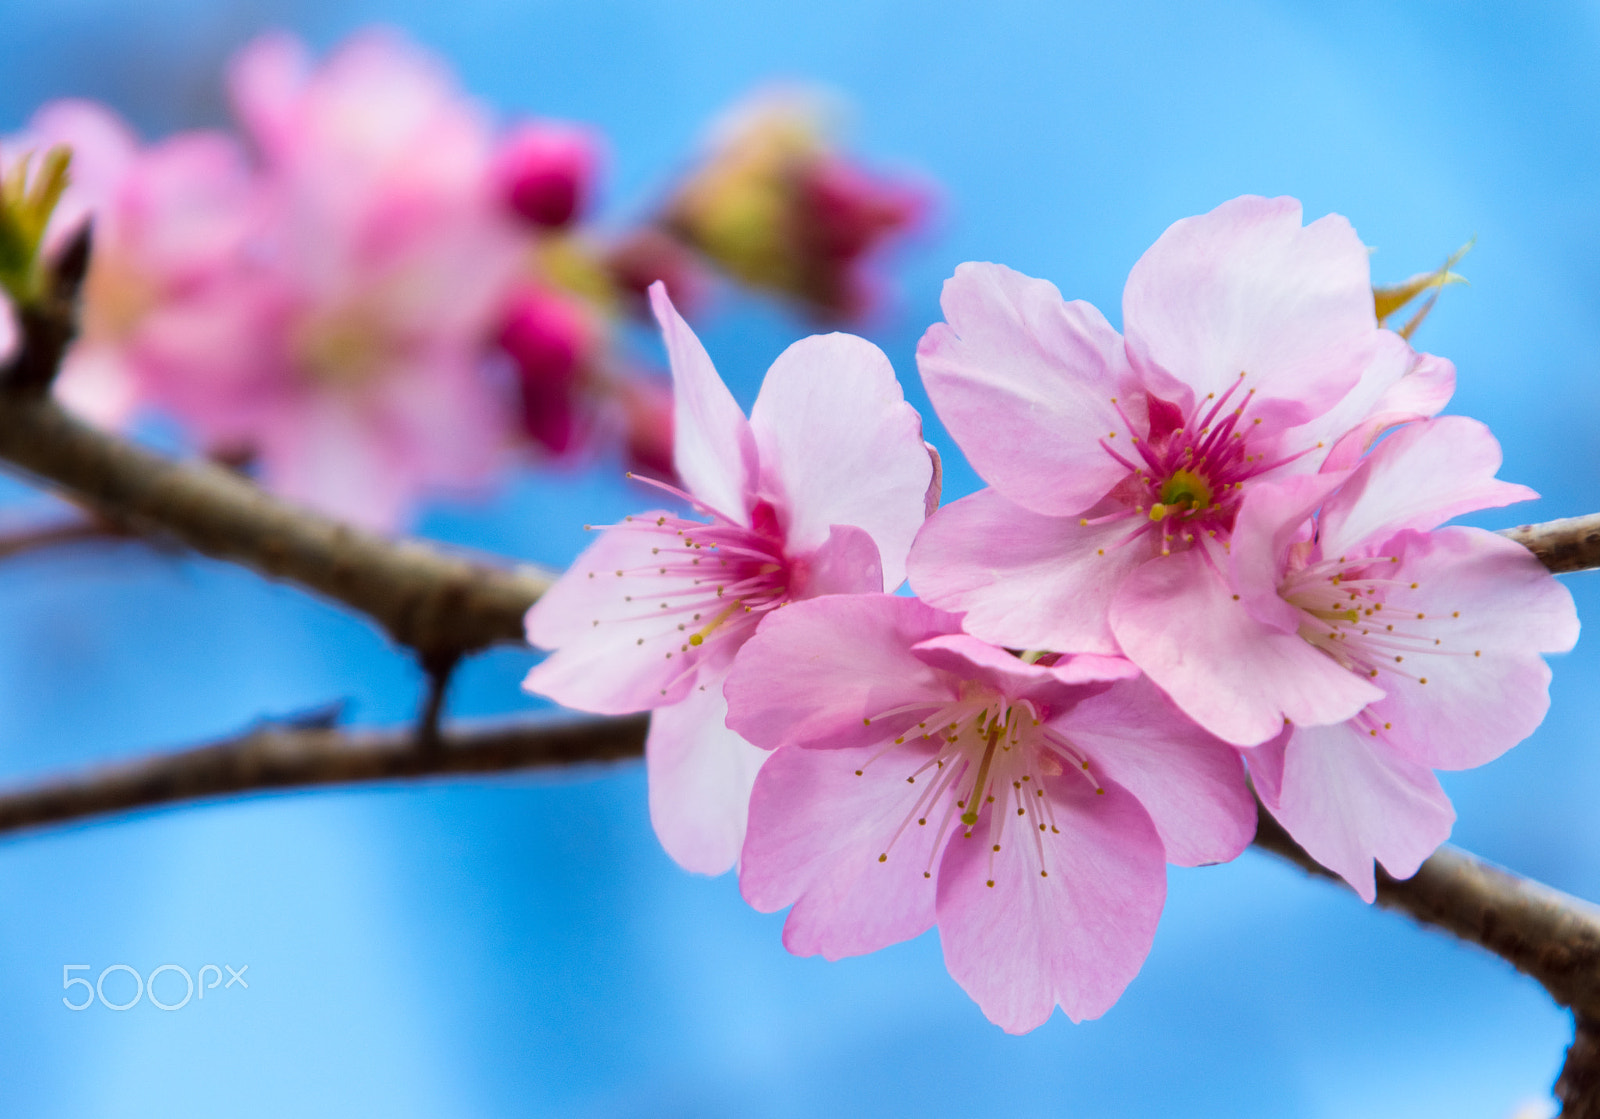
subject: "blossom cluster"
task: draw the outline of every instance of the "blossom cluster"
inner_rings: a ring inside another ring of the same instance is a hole
[[[711,269],[791,297],[818,314],[851,315],[864,309],[862,259],[874,245],[915,221],[919,196],[881,183],[838,155],[813,118],[755,119],[738,150],[714,149],[674,195],[632,232],[606,237],[589,228],[604,150],[593,129],[551,120],[495,121],[438,60],[391,31],[360,33],[319,65],[288,35],[261,37],[232,60],[226,83],[237,129],[184,132],[146,145],[108,108],[82,100],[43,107],[23,134],[0,141],[0,180],[19,187],[0,209],[0,364],[18,345],[16,310],[27,299],[32,257],[52,258],[92,220],[94,250],[83,294],[81,330],[56,386],[61,401],[96,424],[123,428],[152,408],[178,419],[212,458],[254,468],[264,484],[289,497],[372,529],[401,528],[423,494],[480,489],[520,450],[540,461],[614,443],[643,470],[671,472],[671,400],[661,378],[643,374],[625,352],[622,323],[652,281],[666,277],[680,293],[705,289]],[[758,178],[728,176],[746,148],[776,134],[805,136],[805,151]],[[739,263],[757,246],[778,240],[796,273],[753,275]],[[22,196],[47,167],[50,190]],[[755,196],[778,200],[751,212]]]
[[[554,651],[528,675],[527,688],[586,711],[652,711],[647,751],[651,816],[666,851],[691,871],[737,871],[744,898],[763,912],[789,907],[783,938],[790,951],[834,958],[873,951],[938,926],[948,969],[992,1021],[1015,1033],[1040,1026],[1058,1005],[1075,1021],[1104,1014],[1144,963],[1165,898],[1166,868],[1230,861],[1253,839],[1258,799],[1305,849],[1372,901],[1376,863],[1405,878],[1449,835],[1454,813],[1435,772],[1484,765],[1533,732],[1548,707],[1548,655],[1570,649],[1579,630],[1571,597],[1520,544],[1449,519],[1534,496],[1496,477],[1501,451],[1482,423],[1438,415],[1454,392],[1454,366],[1379,324],[1365,246],[1341,216],[1305,223],[1295,200],[1243,197],[1170,227],[1131,270],[1118,333],[1097,309],[999,264],[962,264],[943,289],[943,320],[925,333],[916,362],[939,417],[988,487],[939,509],[940,465],[882,352],[844,333],[802,339],[774,363],[747,420],[660,285],[651,292],[673,368],[678,488],[659,482],[664,506],[607,527],[526,619],[531,643]]]

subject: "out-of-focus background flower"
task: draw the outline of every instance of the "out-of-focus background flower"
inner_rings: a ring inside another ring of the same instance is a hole
[[[10,839],[0,845],[0,1113],[33,1116],[403,1116],[885,1114],[964,1111],[1245,1116],[1505,1116],[1548,1092],[1569,1034],[1564,1014],[1503,965],[1252,853],[1227,867],[1174,871],[1164,923],[1144,972],[1103,1021],[1074,1027],[1060,1017],[1021,1040],[992,1028],[942,970],[935,936],[839,965],[789,957],[778,942],[781,917],[752,914],[729,879],[692,878],[671,865],[650,834],[640,767],[612,771],[259,798]],[[1446,4],[1120,4],[702,3],[198,3],[0,3],[0,135],[16,134],[48,99],[92,96],[117,109],[145,139],[231,120],[221,81],[226,59],[264,29],[288,28],[324,55],[361,27],[384,21],[438,55],[498,118],[571,121],[604,138],[589,211],[596,234],[623,237],[705,166],[705,126],[752,91],[801,80],[835,91],[851,146],[870,166],[939,186],[932,226],[884,263],[876,289],[842,288],[823,271],[776,274],[784,255],[742,239],[725,266],[748,283],[801,289],[835,313],[877,300],[860,329],[886,348],[945,454],[947,498],[978,486],[925,404],[912,358],[945,276],[962,259],[1001,260],[1116,314],[1126,269],[1169,222],[1244,192],[1286,193],[1355,221],[1381,282],[1433,267],[1472,234],[1478,242],[1416,341],[1459,365],[1454,411],[1488,420],[1506,447],[1505,475],[1546,495],[1538,504],[1477,519],[1490,526],[1596,510],[1600,355],[1600,13],[1579,2],[1497,11]],[[0,563],[0,773],[9,779],[230,733],[257,719],[341,705],[354,722],[399,722],[416,709],[419,673],[362,622],[237,570],[123,544],[41,552]],[[1600,899],[1600,755],[1591,746],[1596,656],[1583,644],[1557,665],[1552,716],[1534,738],[1484,770],[1447,777],[1464,846],[1573,892]],[[561,566],[582,546],[582,528],[640,506],[613,454],[522,469],[474,500],[429,503],[416,523],[423,535]],[[216,990],[178,1012],[63,1009],[62,965],[127,963],[145,975],[164,963],[249,965],[249,989]],[[768,363],[812,322],[792,305],[723,283],[698,324],[715,360],[747,406]],[[567,384],[570,316],[531,295],[498,334],[525,382]],[[459,716],[531,710],[517,685],[533,654],[505,650],[468,663],[450,698]],[[755,156],[680,193],[669,226],[701,249],[729,243],[704,200],[748,182]],[[808,194],[815,215],[852,182],[832,170]],[[543,411],[527,437],[555,452],[566,428]],[[0,518],[26,518],[39,502],[8,483]],[[524,210],[549,216],[562,202],[529,186]],[[663,248],[647,239],[626,262],[657,270]],[[1569,581],[1587,617],[1599,598],[1582,575]],[[142,433],[175,446],[190,436],[155,422]],[[643,365],[652,361],[647,334],[628,335]]]

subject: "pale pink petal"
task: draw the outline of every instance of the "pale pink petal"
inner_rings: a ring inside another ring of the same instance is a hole
[[[1277,483],[1261,483],[1250,489],[1237,515],[1228,556],[1229,583],[1248,612],[1259,621],[1283,633],[1294,634],[1306,620],[1306,614],[1280,596],[1279,589],[1285,571],[1286,553],[1291,543],[1309,536],[1311,516],[1347,477],[1344,473],[1326,473],[1288,477]]]
[[[392,446],[369,424],[359,403],[339,396],[325,396],[310,401],[292,421],[272,426],[259,433],[259,450],[263,477],[272,490],[287,498],[372,531],[391,532],[401,527],[416,492],[417,479],[410,463],[391,453]]]
[[[865,953],[917,936],[933,924],[936,898],[934,840],[951,794],[924,810],[927,826],[911,822],[896,840],[901,821],[917,808],[917,791],[904,778],[933,752],[915,741],[875,761],[880,745],[820,751],[788,746],[773,753],[757,778],[750,804],[750,825],[741,860],[740,885],[746,901],[766,913],[793,904],[783,935],[786,948],[798,955],[820,954],[831,960]]]
[[[927,521],[912,550],[909,568],[914,591],[939,608],[965,613],[964,625],[968,632],[989,641],[1021,649],[1049,649],[1114,654],[1119,650],[1105,615],[1120,581],[1151,555],[1145,539],[1123,543],[1131,531],[1129,519],[1083,527],[1078,518],[1045,516],[1027,511],[989,488],[942,507]]]
[[[664,285],[658,281],[649,288],[652,307],[663,333],[674,380],[674,466],[690,493],[735,523],[748,526],[749,496],[753,488],[754,441],[747,420],[716,371],[701,342],[671,304]]]
[[[946,426],[978,473],[1013,501],[1044,515],[1076,514],[1096,503],[1127,473],[1098,443],[1124,426],[1113,403],[1128,372],[1121,339],[1097,310],[1085,302],[1064,303],[1056,286],[995,264],[966,263],[945,283],[941,303],[947,321],[929,328],[918,347],[917,361],[927,391]]]
[[[724,690],[730,707],[729,726],[759,747],[775,748],[790,744],[841,749],[875,744],[917,722],[920,713],[948,703],[958,695],[957,685],[913,654],[911,646],[929,636],[960,631],[959,619],[914,599],[887,595],[833,595],[792,604],[770,614],[740,651]],[[925,702],[925,706],[879,722],[879,713]]]
[[[1322,468],[1328,470],[1352,468],[1383,432],[1398,424],[1433,417],[1447,404],[1455,389],[1456,371],[1452,363],[1436,355],[1414,352],[1397,335],[1354,390],[1329,413],[1309,426],[1325,433],[1332,447]]]
[[[1151,390],[1173,401],[1227,391],[1246,373],[1245,388],[1255,390],[1252,415],[1270,414],[1283,423],[1305,422],[1333,406],[1354,386],[1379,347],[1367,251],[1346,219],[1333,214],[1301,227],[1301,205],[1293,199],[1246,196],[1228,201],[1209,213],[1174,222],[1132,268],[1124,294],[1124,322],[1129,357]]]
[[[1485,764],[1528,736],[1539,726],[1548,708],[1550,671],[1540,654],[1569,651],[1577,639],[1578,621],[1570,592],[1522,546],[1491,532],[1454,526],[1429,533],[1408,533],[1399,539],[1402,562],[1386,574],[1408,589],[1390,594],[1383,614],[1398,631],[1419,634],[1418,650],[1404,654],[1409,677],[1385,674],[1380,679],[1388,695],[1370,708],[1371,724],[1388,726],[1379,735],[1411,760],[1434,768],[1461,769]]]
[[[1405,529],[1429,530],[1462,513],[1504,505],[1538,496],[1531,489],[1494,478],[1502,460],[1500,446],[1483,423],[1465,417],[1452,416],[1410,425],[1391,434],[1376,447],[1338,493],[1329,500],[1319,520],[1319,538],[1324,556],[1333,557],[1356,550],[1365,543],[1378,547],[1387,536]]]
[[[1255,803],[1245,782],[1238,752],[1189,721],[1146,679],[1120,683],[1102,693],[1084,700],[1048,724],[1090,757],[1093,773],[1126,788],[1149,813],[1161,837],[1167,861],[1186,866],[1223,862],[1236,857],[1253,839],[1256,821]]]
[[[138,384],[123,355],[114,347],[80,340],[68,353],[53,387],[54,396],[64,407],[97,426],[112,429],[120,428],[132,417],[138,402]],[[0,362],[5,361],[4,327],[0,324]]]
[[[1397,756],[1350,723],[1316,728],[1297,727],[1288,741],[1282,764],[1282,784],[1277,803],[1267,806],[1301,846],[1321,864],[1341,876],[1368,902],[1375,900],[1374,858],[1393,876],[1406,879],[1448,838],[1456,814],[1430,768]]]
[[[527,637],[533,645],[556,650],[528,674],[524,687],[570,707],[605,714],[623,714],[679,702],[687,694],[712,646],[684,648],[684,627],[692,620],[681,611],[682,596],[673,593],[695,587],[694,576],[660,574],[660,557],[653,551],[664,539],[657,534],[628,528],[614,528],[602,531],[550,590],[530,609],[527,618]],[[646,524],[662,514],[653,512],[636,515],[634,521]]]
[[[1255,620],[1197,548],[1148,562],[1125,581],[1112,604],[1111,623],[1125,655],[1141,667],[1189,716],[1216,735],[1238,746],[1254,745],[1278,734],[1285,719],[1306,725],[1342,722],[1384,693],[1293,633],[1284,633]]]
[[[749,744],[725,726],[727,707],[722,694],[723,676],[706,671],[683,700],[653,710],[646,747],[650,815],[656,834],[666,852],[683,868],[701,874],[720,875],[733,867],[743,846],[751,788],[768,753]]]
[[[942,495],[943,472],[941,455],[933,444],[925,442],[924,446],[929,454],[932,466],[932,475],[924,499],[924,518],[930,516],[939,507]]]
[[[1125,658],[1096,655],[1068,656],[1053,664],[1030,663],[1001,648],[964,633],[935,636],[919,642],[913,648],[918,658],[963,680],[978,681],[1005,696],[1045,703],[1059,710],[1103,689],[1083,685],[1099,685],[1137,677],[1141,671]]]
[[[0,294],[0,366],[9,361],[14,355],[18,340],[18,334],[15,314],[10,301],[6,296]]]
[[[989,1019],[1011,1033],[1023,1033],[1042,1025],[1058,1004],[1074,1022],[1099,1017],[1115,1002],[1147,957],[1165,897],[1165,858],[1156,828],[1135,797],[1111,781],[1103,781],[1101,794],[1077,773],[1043,779],[1057,831],[1042,833],[1043,867],[1034,837],[1021,828],[1000,834],[997,853],[987,817],[981,818],[968,839],[960,831],[948,843],[938,874],[938,920],[947,969]]]
[[[53,253],[92,216],[97,222],[96,235],[106,237],[106,224],[116,225],[115,213],[118,196],[137,162],[140,142],[119,115],[97,102],[69,98],[44,105],[30,121],[29,134],[20,139],[24,149],[31,149],[36,164],[50,146],[65,145],[72,149],[69,186],[52,216],[46,240],[46,251]],[[0,155],[15,157],[17,151],[0,151]],[[0,147],[16,147],[14,140]]]
[[[806,338],[791,345],[770,367],[748,421],[758,451],[761,493],[777,506],[791,554],[820,548],[834,525],[852,525],[869,532],[882,556],[884,586],[892,590],[904,580],[905,557],[924,518],[934,468],[921,434],[921,417],[905,399],[888,358],[875,345],[853,335],[838,333]]]
[[[866,530],[850,525],[833,525],[824,545],[811,554],[792,558],[789,591],[792,601],[831,594],[877,594],[886,589],[878,546]]]
[[[256,38],[232,59],[228,73],[228,88],[234,111],[256,142],[272,157],[293,144],[302,90],[310,75],[310,57],[303,44],[287,33],[272,33]]]

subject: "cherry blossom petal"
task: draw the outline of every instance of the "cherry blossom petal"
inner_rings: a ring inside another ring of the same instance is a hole
[[[894,831],[917,806],[916,791],[904,778],[931,749],[913,744],[877,760],[880,744],[829,750],[784,747],[773,753],[756,780],[750,803],[750,825],[741,860],[740,885],[746,901],[766,913],[793,904],[783,932],[785,947],[799,956],[819,954],[830,960],[866,953],[919,935],[934,923],[936,890],[931,874],[933,845],[950,793],[922,811],[931,824],[920,826],[912,820],[897,840]]]
[[[1286,551],[1296,538],[1309,533],[1311,516],[1347,477],[1344,473],[1327,473],[1287,478],[1277,483],[1263,483],[1253,488],[1240,507],[1229,551],[1229,582],[1248,612],[1257,620],[1281,632],[1294,634],[1305,619],[1304,612],[1280,596],[1279,589],[1285,566]]]
[[[680,866],[697,873],[720,875],[733,867],[744,843],[748,803],[757,773],[770,754],[749,744],[725,726],[727,706],[722,694],[723,676],[705,670],[683,700],[653,710],[646,746],[650,817],[661,845]]]
[[[883,712],[925,702],[928,711],[955,698],[956,691],[945,675],[913,654],[912,645],[932,635],[960,631],[959,619],[914,599],[887,595],[833,595],[793,604],[770,614],[740,651],[724,690],[730,706],[729,726],[758,746],[770,749],[792,744],[843,750],[877,743],[916,723],[921,707],[880,722],[876,717]]]
[[[989,1019],[1011,1033],[1022,1033],[1042,1025],[1058,1003],[1073,1021],[1095,1018],[1107,1011],[1137,973],[1149,951],[1165,896],[1165,860],[1158,830],[1133,795],[1109,780],[1100,794],[1077,773],[1042,779],[1058,831],[1042,833],[1043,868],[1034,838],[1024,829],[1002,831],[999,852],[993,852],[987,815],[975,827],[950,839],[938,872],[938,920],[947,969]]]
[[[867,531],[877,543],[882,558],[884,588],[892,590],[904,580],[905,557],[924,518],[933,471],[916,410],[908,404],[888,358],[873,344],[853,335],[838,333],[805,338],[786,349],[769,369],[748,421],[761,464],[760,490],[779,507],[790,551],[802,553],[822,546],[834,525],[854,525]]]
[[[1345,879],[1365,901],[1375,899],[1374,858],[1394,877],[1407,878],[1448,838],[1456,814],[1431,769],[1390,752],[1352,723],[1321,727],[1296,727],[1283,750],[1281,787],[1277,801],[1267,806],[1301,846],[1316,860]]]
[[[965,263],[945,283],[941,303],[947,321],[930,327],[919,345],[917,358],[924,384],[943,421],[979,474],[1013,501],[1043,515],[1077,514],[1102,498],[1127,472],[1098,443],[1125,426],[1112,403],[1129,372],[1121,339],[1096,308],[1082,301],[1064,302],[1055,286],[992,263]]]
[[[1353,468],[1382,433],[1398,424],[1434,417],[1449,401],[1455,389],[1456,373],[1454,365],[1443,357],[1414,351],[1395,335],[1397,346],[1392,342],[1352,392],[1333,410],[1313,424],[1334,441],[1322,469],[1329,470]]]
[[[575,560],[569,570],[527,613],[527,637],[533,645],[556,650],[529,673],[524,686],[572,708],[606,714],[623,714],[680,702],[695,680],[694,668],[705,656],[701,649],[682,650],[684,622],[672,592],[694,588],[695,575],[660,575],[660,557],[653,551],[664,538],[648,531],[625,527],[606,530]],[[644,525],[665,514],[653,512],[636,515],[634,521]]]
[[[1245,388],[1255,390],[1252,415],[1270,415],[1282,423],[1305,422],[1333,406],[1353,387],[1379,348],[1367,250],[1345,218],[1331,214],[1303,227],[1300,203],[1293,199],[1246,196],[1226,202],[1209,213],[1174,222],[1132,268],[1124,293],[1123,309],[1129,359],[1152,391],[1172,401],[1228,391],[1246,372]]]
[[[1124,652],[1191,717],[1208,730],[1235,745],[1255,745],[1279,733],[1284,718],[1306,725],[1342,722],[1385,694],[1293,633],[1286,634],[1261,623],[1251,615],[1198,549],[1150,561],[1124,582],[1112,604],[1111,623]]]
[[[1376,447],[1338,493],[1329,500],[1319,520],[1319,539],[1324,557],[1357,551],[1365,543],[1380,547],[1383,538],[1405,529],[1428,530],[1459,514],[1537,497],[1529,488],[1495,479],[1502,460],[1500,446],[1483,423],[1465,417],[1451,416],[1411,425],[1395,432]]]
[[[735,523],[748,526],[748,496],[752,489],[756,450],[749,423],[716,371],[701,342],[673,306],[663,284],[659,280],[650,287],[651,304],[665,339],[674,382],[674,466],[690,493]]]
[[[1090,757],[1094,774],[1126,788],[1149,813],[1162,840],[1167,861],[1186,867],[1227,861],[1237,856],[1255,836],[1256,810],[1237,751],[1185,718],[1147,679],[1124,682],[1083,701],[1048,724]]]
[[[1539,654],[1569,651],[1578,637],[1578,621],[1570,592],[1521,545],[1484,530],[1453,526],[1426,534],[1407,533],[1400,539],[1402,560],[1392,578],[1417,584],[1400,603],[1390,599],[1398,630],[1409,627],[1440,642],[1438,648],[1406,655],[1406,665],[1417,678],[1383,677],[1388,697],[1369,708],[1372,724],[1393,724],[1380,735],[1413,762],[1444,769],[1465,769],[1486,763],[1530,735],[1542,721],[1549,705],[1550,669]]]
[[[886,590],[879,549],[873,538],[866,530],[850,525],[832,525],[825,543],[810,556],[802,556],[791,562],[790,593],[793,601],[830,594],[877,594]]]
[[[228,70],[228,89],[234,111],[254,139],[272,157],[294,146],[296,123],[302,112],[301,93],[310,75],[311,59],[303,44],[290,34],[280,32],[259,36],[234,56]]]
[[[1127,519],[1083,527],[1078,518],[1045,516],[1025,510],[989,488],[939,509],[926,523],[913,548],[909,564],[912,588],[939,608],[965,613],[964,627],[979,638],[1015,648],[1067,650],[1115,655],[1120,650],[1106,618],[1109,604],[1122,579],[1150,556],[1144,541],[1123,543],[1130,530]]]

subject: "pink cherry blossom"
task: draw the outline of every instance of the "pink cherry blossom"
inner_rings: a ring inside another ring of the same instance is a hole
[[[1501,451],[1485,427],[1466,418],[1450,417],[1404,427],[1381,442],[1353,471],[1301,477],[1257,488],[1243,502],[1227,564],[1209,565],[1198,551],[1136,572],[1111,621],[1126,652],[1200,725],[1240,745],[1257,745],[1246,753],[1263,801],[1311,854],[1372,900],[1375,858],[1397,877],[1408,877],[1448,835],[1454,814],[1432,771],[1482,766],[1530,734],[1546,714],[1550,673],[1541,655],[1571,649],[1579,629],[1570,595],[1523,546],[1481,529],[1437,526],[1454,515],[1532,497],[1531,490],[1494,479]]]
[[[715,874],[732,867],[743,841],[750,784],[766,755],[726,728],[722,684],[736,653],[774,611],[792,601],[830,594],[882,591],[904,580],[904,557],[936,494],[936,475],[916,411],[907,403],[886,357],[867,341],[843,333],[807,338],[788,348],[770,368],[749,419],[742,414],[699,342],[657,283],[650,292],[667,344],[675,389],[674,464],[687,492],[657,482],[658,488],[688,503],[709,522],[653,510],[607,528],[527,615],[529,641],[553,651],[527,678],[526,688],[578,709],[614,714],[654,710],[647,746],[651,817],[666,851],[688,869]]]
[[[783,936],[790,951],[832,959],[872,951],[939,925],[947,968],[991,1020],[1015,1034],[1040,1026],[1059,1004],[1073,1020],[1097,1017],[1114,1004],[1147,955],[1165,896],[1164,861],[1191,864],[1232,859],[1254,835],[1254,808],[1235,752],[1182,717],[1125,659],[1095,655],[1052,657],[1033,664],[961,632],[959,618],[907,597],[862,594],[800,603],[770,618],[740,654],[726,685],[730,728],[775,753],[756,779],[740,875],[746,900],[765,912],[792,905]]]
[[[230,76],[234,105],[259,158],[261,206],[235,275],[208,299],[167,353],[152,393],[215,447],[244,449],[256,454],[266,484],[294,499],[373,528],[396,528],[425,491],[481,486],[492,474],[508,436],[509,409],[483,373],[484,350],[524,243],[513,222],[501,212],[488,178],[493,136],[485,112],[463,95],[440,63],[390,33],[359,35],[317,69],[299,44],[284,35],[259,39],[236,59]]]
[[[63,144],[72,150],[71,180],[47,231],[45,252],[58,253],[67,238],[92,219],[93,253],[84,289],[80,331],[56,382],[57,395],[74,411],[103,426],[119,426],[128,421],[145,394],[145,379],[161,362],[172,338],[187,329],[192,306],[209,290],[224,282],[252,218],[255,195],[242,149],[233,139],[219,132],[185,132],[145,148],[122,121],[107,108],[87,101],[56,101],[34,115],[27,132],[4,143],[7,161]]]
[[[993,264],[963,264],[944,288],[945,322],[929,329],[917,351],[924,382],[944,422],[990,489],[951,504],[932,518],[913,552],[910,577],[917,592],[938,607],[965,612],[969,632],[1012,647],[1117,652],[1108,614],[1127,578],[1147,565],[1184,567],[1187,550],[1224,555],[1240,505],[1253,485],[1318,468],[1348,431],[1350,453],[1359,454],[1382,427],[1436,413],[1450,395],[1454,373],[1447,363],[1417,357],[1399,336],[1376,327],[1366,250],[1344,218],[1329,215],[1304,227],[1295,200],[1243,197],[1171,226],[1133,268],[1124,293],[1124,338],[1087,302],[1063,302],[1054,286]]]

